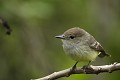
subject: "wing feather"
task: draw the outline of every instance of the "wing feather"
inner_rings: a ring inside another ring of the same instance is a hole
[[[95,50],[96,51],[100,52],[99,53],[99,55],[98,56],[102,58],[106,56],[112,56],[108,54],[107,54],[99,42],[98,43],[92,35],[91,36],[88,42],[90,48]]]

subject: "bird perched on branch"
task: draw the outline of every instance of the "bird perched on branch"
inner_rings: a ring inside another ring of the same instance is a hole
[[[76,67],[76,64],[79,62],[83,61],[87,61],[89,62],[88,64],[96,59],[96,57],[98,57],[102,58],[106,56],[110,56],[111,55],[107,54],[99,42],[97,42],[93,36],[83,29],[78,27],[73,27],[75,28],[71,28],[64,32],[62,35],[56,36],[54,37],[61,39],[63,43],[63,48],[67,55],[69,55],[73,60],[77,61],[75,65],[72,67]]]

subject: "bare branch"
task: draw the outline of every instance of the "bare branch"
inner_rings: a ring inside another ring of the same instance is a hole
[[[106,65],[99,66],[95,66],[91,65],[85,69],[84,69],[81,67],[75,68],[74,71],[71,72],[71,68],[66,69],[61,71],[55,72],[47,76],[41,78],[35,79],[30,79],[33,80],[53,80],[63,77],[68,77],[73,74],[97,74],[105,72],[112,73],[114,71],[120,70],[120,63],[116,63],[116,61],[114,64]]]

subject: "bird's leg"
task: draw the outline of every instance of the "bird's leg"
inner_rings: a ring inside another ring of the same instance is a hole
[[[91,61],[89,61],[88,64],[83,66],[82,69],[84,69],[84,70],[88,68],[89,68]]]
[[[66,75],[69,76],[71,75],[71,72],[72,74],[75,69],[78,62],[78,60],[74,65],[70,70],[70,72]]]
[[[91,62],[92,61],[89,61],[87,66],[89,66]]]
[[[75,69],[78,62],[79,61],[77,61],[72,68],[73,71]]]

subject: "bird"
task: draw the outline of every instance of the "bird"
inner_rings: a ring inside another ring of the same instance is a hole
[[[76,61],[75,66],[74,64],[73,69],[75,68],[78,62],[87,61],[88,63],[88,65],[98,57],[102,58],[106,56],[111,56],[110,54],[106,53],[106,52],[99,42],[89,33],[83,29],[79,27],[75,27],[71,28],[65,31],[62,35],[56,36],[54,37],[61,39],[63,44],[63,48],[66,54],[72,58],[72,59]]]

